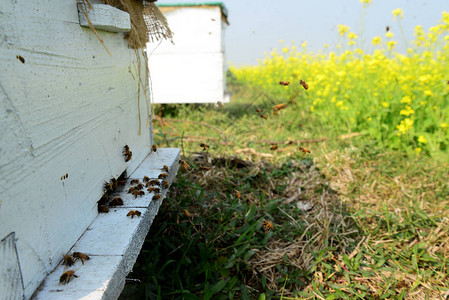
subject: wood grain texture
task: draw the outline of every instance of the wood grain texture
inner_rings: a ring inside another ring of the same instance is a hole
[[[68,0],[10,0],[0,3],[0,201],[0,236],[5,236],[12,231],[16,232],[18,254],[22,269],[25,292],[25,298],[29,298],[46,275],[60,262],[63,253],[67,252],[96,216],[96,204],[102,193],[103,182],[120,175],[124,170],[133,171],[149,152],[151,145],[151,128],[146,125],[149,118],[142,89],[140,97],[140,109],[142,131],[139,136],[138,107],[138,62],[135,50],[129,49],[122,33],[99,32],[113,56],[108,55],[96,37],[90,30],[80,26],[76,1]],[[125,164],[121,150],[127,143],[133,152],[133,159]],[[141,73],[145,75],[145,67],[142,62]],[[67,173],[69,178],[60,180]]]
[[[0,299],[23,299],[23,287],[22,278],[21,274],[20,267],[17,255],[16,246],[15,234],[14,232],[3,238],[0,242]]]

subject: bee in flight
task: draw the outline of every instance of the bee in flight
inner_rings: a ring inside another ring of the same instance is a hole
[[[301,86],[304,86],[302,87],[306,90],[308,90],[308,88],[309,88],[307,83],[303,80],[299,80],[301,81],[299,82]]]
[[[16,55],[16,58],[20,60],[20,62],[24,64],[25,63],[25,59],[21,56],[20,55]]]
[[[278,145],[276,144],[271,144],[270,149],[271,150],[273,151],[278,149]]]
[[[273,108],[273,113],[275,113],[281,110],[286,108],[287,104],[283,103],[281,104],[275,105]]]
[[[179,163],[185,170],[190,171],[191,169],[191,167],[183,160],[179,160]]]
[[[157,151],[157,146],[156,145],[152,145],[152,151],[155,152]]]
[[[265,232],[267,232],[274,229],[274,228],[273,224],[269,221],[268,220],[264,220],[262,223],[262,225],[264,229]]]
[[[128,145],[125,145],[123,151],[123,155],[125,159],[125,162],[127,162],[132,159],[132,150],[131,152]]]
[[[184,208],[183,212],[186,217],[190,217],[191,216],[190,212],[189,212],[185,209]]]
[[[203,143],[202,144],[201,142],[200,147],[203,147],[203,151],[205,151],[211,147],[207,144]]]
[[[291,83],[288,81],[279,81],[279,85],[286,86],[287,86]]]
[[[302,151],[305,155],[307,153],[311,153],[311,151],[301,146],[298,148],[301,152]]]

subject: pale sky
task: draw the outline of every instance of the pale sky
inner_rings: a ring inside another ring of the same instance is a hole
[[[304,41],[308,41],[307,48],[312,51],[323,49],[324,44],[328,44],[333,51],[338,38],[338,24],[343,24],[349,26],[353,32],[359,35],[359,39],[365,46],[365,50],[370,50],[371,40],[375,35],[384,38],[386,25],[395,34],[394,39],[401,45],[404,39],[408,42],[414,38],[413,30],[416,25],[422,25],[426,31],[430,27],[436,25],[442,18],[442,11],[449,12],[449,0],[373,0],[363,17],[363,4],[358,0],[222,0],[228,11],[228,19],[230,24],[225,33],[226,62],[237,66],[246,65],[257,65],[257,58],[264,58],[264,52],[269,52],[274,48],[278,49],[290,45],[293,40],[298,47]],[[401,8],[404,12],[404,17],[401,21],[404,34],[403,39],[398,22],[393,20],[392,9]],[[184,3],[203,3],[208,1],[158,0],[155,4]],[[284,41],[281,45],[280,39]]]

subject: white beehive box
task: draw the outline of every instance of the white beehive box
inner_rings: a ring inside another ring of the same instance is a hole
[[[83,22],[75,0],[17,0],[0,2],[0,268],[0,299],[28,299],[48,275],[60,264],[62,257],[77,242],[82,243],[103,229],[98,219],[97,202],[103,194],[103,183],[125,172],[140,177],[140,173],[151,169],[151,164],[163,161],[164,156],[171,158],[164,162],[171,166],[179,154],[179,150],[158,152],[150,155],[152,143],[152,130],[149,112],[146,65],[143,52],[129,48],[124,32],[130,29],[129,14],[99,3],[91,13],[91,19],[112,55],[108,54],[93,32],[87,27],[80,26]],[[140,205],[145,225],[137,221],[124,226],[121,230],[131,235],[138,235],[138,239],[121,234],[125,244],[116,241],[117,249],[108,249],[115,255],[94,259],[90,267],[103,275],[97,286],[80,285],[82,280],[58,287],[56,299],[77,299],[80,295],[63,294],[66,288],[82,291],[85,295],[93,292],[93,299],[118,294],[130,269],[158,207],[150,200]],[[124,207],[122,214],[108,214],[108,226],[118,227],[126,212]],[[132,160],[125,162],[122,151],[126,143],[133,152]],[[96,275],[80,269],[86,283],[93,283]],[[119,277],[113,291],[107,287],[113,281],[109,269]],[[99,238],[89,246],[109,245]],[[56,280],[44,286],[57,285],[60,274],[53,273]],[[103,255],[105,250],[97,247],[92,255]],[[89,226],[89,233],[80,238]],[[51,297],[36,295],[43,300]],[[133,250],[125,243],[133,243]],[[125,203],[126,208],[136,205]],[[144,213],[146,206],[151,213]],[[143,76],[139,84],[139,72]]]
[[[149,54],[150,77],[155,103],[204,103],[229,102],[229,95],[226,90],[225,50],[224,37],[225,30],[228,25],[226,8],[222,3],[218,2],[199,4],[187,4],[159,5],[160,9],[164,14],[173,33],[173,43],[165,40],[160,43],[147,43],[147,50]]]

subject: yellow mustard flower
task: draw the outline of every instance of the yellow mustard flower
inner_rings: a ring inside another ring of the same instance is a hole
[[[338,101],[336,104],[337,107],[342,107],[343,105],[343,101]]]
[[[340,35],[343,36],[348,32],[350,28],[349,27],[345,25],[339,24],[338,26],[338,30]]]
[[[377,36],[372,39],[372,43],[373,45],[377,45],[380,44],[381,40],[382,40],[380,36]]]
[[[430,90],[425,90],[424,92],[424,96],[430,96],[430,97],[434,96],[433,92]]]
[[[404,15],[404,13],[402,9],[398,8],[396,10],[395,8],[392,12],[392,15],[393,13],[394,17],[398,17],[398,15],[400,19],[402,19]]]
[[[408,115],[413,114],[415,113],[413,109],[408,105],[407,104],[406,108],[400,111],[400,115],[410,116]]]
[[[449,124],[444,122],[440,124],[440,128],[448,128],[449,126]]]
[[[385,36],[389,38],[393,38],[394,36],[394,35],[391,31],[387,31],[389,32],[386,32]]]
[[[347,37],[350,39],[357,39],[357,35],[353,32],[348,32]]]
[[[410,96],[407,95],[405,96],[401,99],[401,103],[411,104],[412,100]]]
[[[421,134],[418,138],[418,142],[424,144],[426,144],[428,142],[426,138],[422,135]]]
[[[386,108],[387,108],[391,105],[387,102],[383,101],[382,103],[381,101],[381,105]]]
[[[401,132],[399,133],[405,134],[413,125],[414,121],[408,118],[405,118],[407,119],[401,120],[400,124],[395,127]]]
[[[389,41],[385,44],[387,44],[387,47],[389,51],[390,51],[395,48],[395,47],[397,43],[396,41]]]
[[[360,3],[365,4],[365,3],[368,4],[372,2],[372,0],[360,0]]]
[[[415,152],[418,156],[421,152],[423,150],[419,147],[418,147],[414,149]]]

